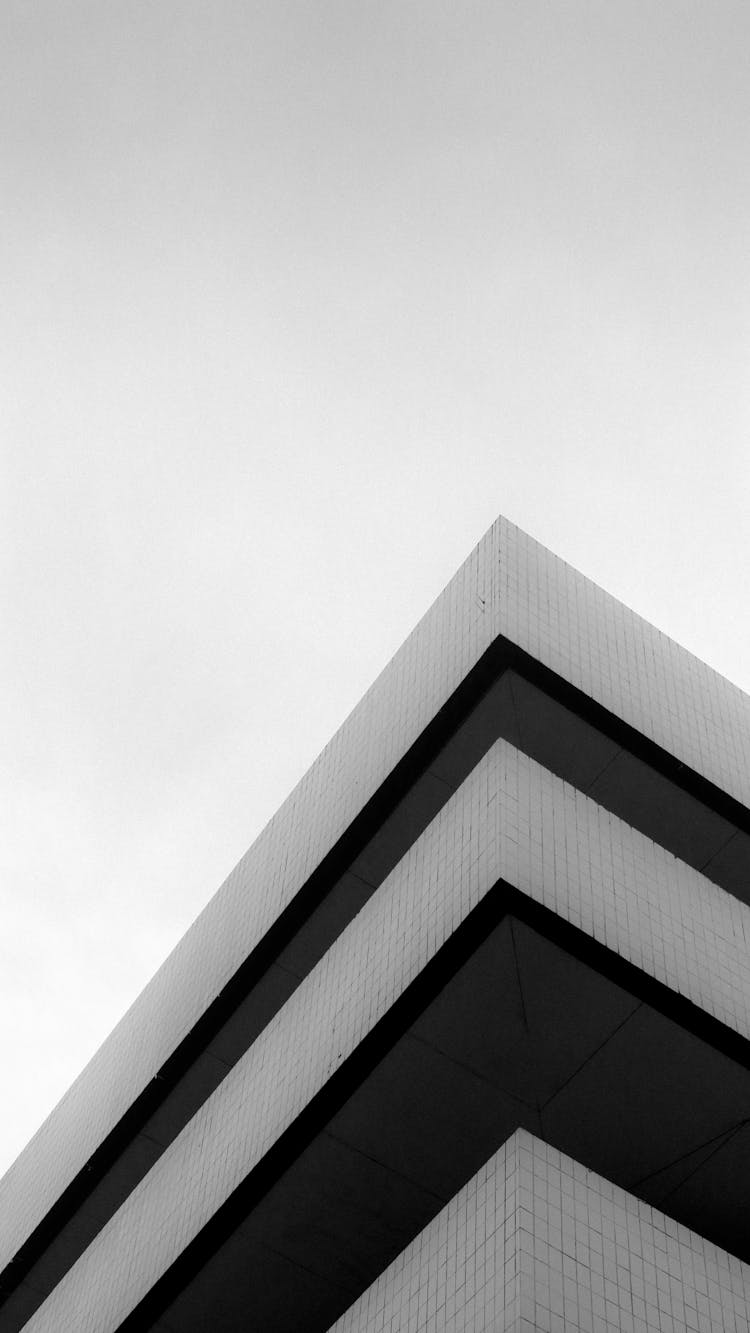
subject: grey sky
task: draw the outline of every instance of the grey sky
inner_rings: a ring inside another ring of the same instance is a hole
[[[5,1076],[0,1122],[0,1170],[6,1167],[492,519],[501,511],[745,688],[750,688],[747,563],[750,555],[750,9],[745,0],[511,2],[208,0],[5,0],[0,17],[2,451],[2,672],[0,1030]]]

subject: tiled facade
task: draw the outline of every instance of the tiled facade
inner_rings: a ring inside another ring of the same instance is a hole
[[[497,520],[129,1010],[0,1183],[0,1265],[6,1261],[190,1028],[416,737],[498,635],[506,637],[745,804],[750,804],[750,698],[505,520]]]
[[[107,1221],[24,1325],[32,1333],[114,1333],[182,1254],[488,896],[506,890],[541,908],[714,1022],[736,1043],[750,1042],[750,907],[506,740],[497,740],[485,754],[383,882]],[[0,1183],[0,1268],[8,1262],[253,950],[489,648],[501,638],[552,672],[740,807],[750,806],[750,701],[745,695],[501,518],[493,526]],[[521,1128],[336,1325],[337,1332],[514,1329],[747,1330],[747,1268]],[[750,1068],[733,1071],[732,1115],[750,1119]]]
[[[744,966],[750,935],[750,909],[507,744],[498,742],[386,881],[138,1187],[28,1325],[30,1333],[97,1333],[114,1328],[349,1054],[498,880],[509,882],[686,996],[742,1034],[750,1037],[750,969]]]
[[[747,1333],[750,1328],[750,1268],[523,1130],[518,1131],[331,1329],[330,1333],[622,1333]]]

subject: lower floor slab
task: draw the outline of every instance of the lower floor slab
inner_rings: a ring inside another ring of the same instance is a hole
[[[732,1254],[732,1266],[748,1256],[747,1195],[750,1151],[750,1069],[658,1006],[658,994],[639,990],[634,972],[624,976],[608,952],[575,952],[580,932],[562,928],[553,916],[525,910],[522,898],[498,886],[494,919],[488,907],[463,937],[392,1014],[382,1049],[351,1090],[327,1106],[306,1141],[288,1145],[289,1159],[271,1180],[249,1181],[225,1215],[224,1228],[191,1251],[192,1268],[174,1269],[172,1293],[163,1287],[159,1313],[143,1309],[125,1327],[174,1333],[236,1333],[251,1326],[267,1333],[297,1333],[303,1309],[305,1330],[322,1333],[435,1218],[517,1131],[549,1145],[555,1160],[578,1161],[648,1209],[662,1209],[674,1236],[681,1225],[706,1238],[701,1243]],[[607,1272],[629,1267],[628,1227],[607,1249]],[[537,1241],[551,1225],[541,1214],[529,1233]],[[595,1328],[607,1327],[597,1300]],[[534,1327],[590,1327],[552,1322]],[[406,1322],[404,1333],[424,1327]]]
[[[533,1333],[682,1333],[685,1329],[713,1333],[747,1333],[750,1328],[750,1267],[526,1131],[518,1129],[335,1324],[329,1333]]]

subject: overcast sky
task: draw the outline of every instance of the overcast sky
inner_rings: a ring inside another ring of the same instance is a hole
[[[2,571],[1,713],[0,1172],[11,1161],[496,515],[502,512],[746,689],[750,688],[750,240],[750,5],[730,0],[466,0],[5,0],[0,11]]]

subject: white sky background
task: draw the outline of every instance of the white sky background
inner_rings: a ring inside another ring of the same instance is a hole
[[[746,0],[491,0],[267,0],[4,0],[0,14],[1,491],[0,1004],[0,1170],[7,1166],[498,512],[502,512],[746,689],[750,689],[750,7]]]

